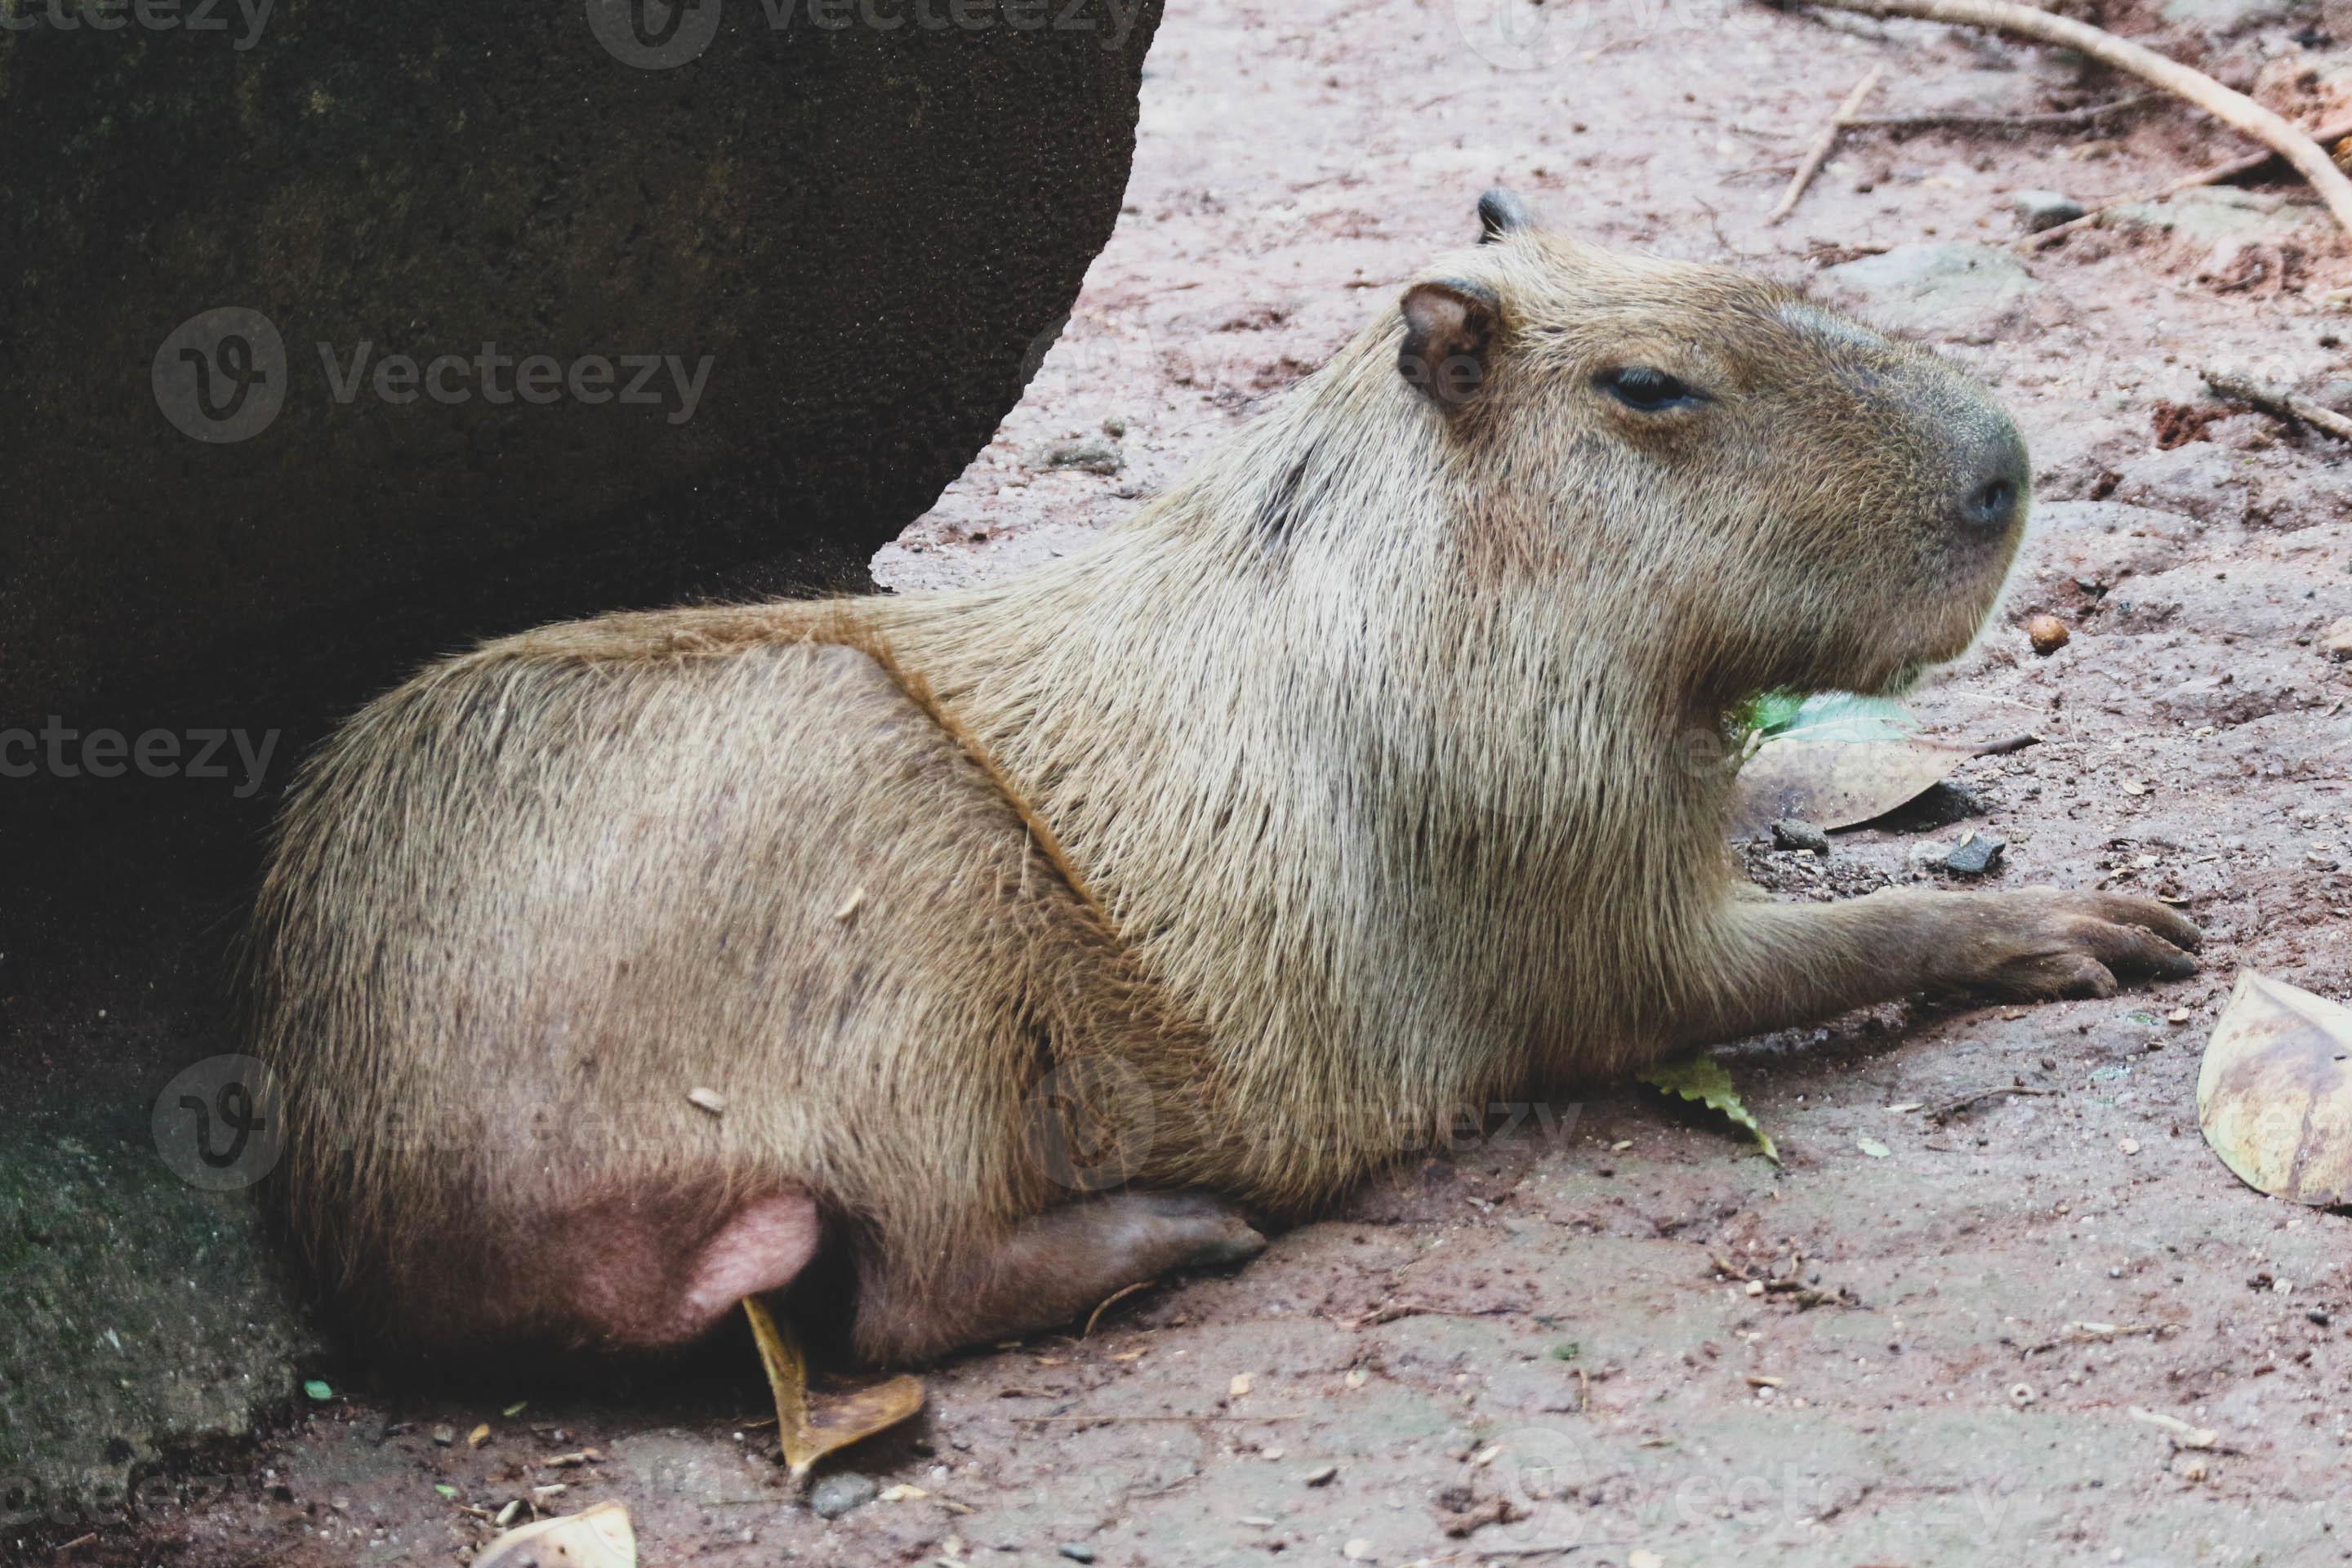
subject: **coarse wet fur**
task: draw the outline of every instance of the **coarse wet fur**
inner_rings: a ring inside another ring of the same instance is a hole
[[[1067,1320],[1128,1283],[1262,1247],[1240,1211],[1300,1214],[1505,1090],[1632,1068],[1666,1053],[1931,988],[2033,996],[2112,990],[2117,973],[2187,973],[2196,930],[2160,904],[2090,892],[1887,893],[1824,907],[1756,899],[1726,857],[1726,711],[1764,689],[1891,690],[1965,649],[1991,609],[2022,531],[2026,467],[2015,430],[1989,395],[1948,364],[1738,271],[1614,254],[1542,229],[1500,192],[1482,204],[1486,242],[1443,258],[1328,365],[1099,546],[1002,584],[949,594],[619,615],[509,637],[436,667],[364,710],[311,762],[288,808],[250,941],[255,1049],[274,1066],[289,1137],[274,1198],[320,1280],[380,1345],[417,1354],[524,1345],[642,1350],[687,1343],[841,1237],[857,1260],[859,1350],[894,1360]]]

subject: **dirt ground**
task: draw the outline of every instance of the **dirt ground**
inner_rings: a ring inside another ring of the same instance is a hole
[[[1361,325],[1426,257],[1469,236],[1477,192],[1507,180],[1560,226],[1612,244],[1744,262],[1914,321],[2002,390],[2033,444],[2042,502],[2010,603],[1980,649],[1917,700],[1932,732],[1979,741],[2032,731],[2041,745],[1965,767],[1955,787],[1894,826],[1838,836],[1827,858],[1749,848],[1756,873],[1784,897],[1825,897],[1921,878],[1922,847],[1974,829],[2009,841],[1995,883],[2114,887],[2175,898],[2210,933],[2203,974],[2154,992],[2032,1008],[1895,1007],[1727,1053],[1785,1165],[1646,1090],[1608,1087],[1507,1109],[1225,1277],[1168,1283],[1110,1307],[1090,1335],[1050,1334],[936,1368],[920,1423],[845,1458],[883,1496],[828,1521],[788,1497],[748,1342],[587,1394],[489,1385],[421,1394],[338,1386],[257,1455],[149,1488],[143,1522],[58,1554],[60,1563],[462,1563],[501,1508],[626,1502],[647,1564],[1512,1563],[1647,1565],[2315,1564],[2352,1559],[2352,1271],[2346,1217],[2269,1201],[2234,1181],[2200,1140],[2193,1097],[2200,1048],[2239,967],[2351,997],[2352,666],[2328,663],[2316,638],[2352,606],[2352,447],[2210,401],[2199,368],[2245,371],[2352,406],[2351,317],[2323,298],[2352,279],[2352,259],[2284,184],[2016,254],[2024,281],[1957,300],[1870,270],[1878,253],[1916,241],[2014,246],[2013,191],[2122,200],[2240,149],[2225,133],[2166,102],[2062,128],[1854,132],[1784,226],[1762,219],[1831,107],[1874,65],[1886,68],[1875,112],[2029,113],[2106,102],[2130,89],[2054,56],[1924,26],[1820,21],[1732,1],[1177,0],[1150,63],[1140,151],[1124,220],[1025,403],[966,476],[877,564],[902,589],[1014,569],[1113,523]],[[2244,4],[2106,8],[2106,18],[2294,109],[2351,110],[2352,13]],[[2037,659],[2018,623],[2046,609],[2073,626],[2069,647]],[[1940,1124],[1903,1108],[2021,1085]],[[2195,1451],[2145,1412],[2221,1434]],[[1743,1274],[1807,1286],[1751,1293]]]

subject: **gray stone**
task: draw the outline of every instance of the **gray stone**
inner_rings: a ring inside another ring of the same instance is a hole
[[[12,161],[0,229],[11,284],[47,295],[40,312],[13,311],[0,363],[0,405],[48,434],[10,446],[0,564],[0,713],[74,715],[85,729],[154,712],[259,730],[313,706],[344,710],[447,647],[553,616],[704,595],[866,583],[867,563],[984,446],[1044,358],[1118,214],[1129,174],[1142,63],[1161,4],[1062,6],[1038,29],[982,6],[954,26],[811,26],[799,5],[277,5],[256,48],[179,28],[30,35],[6,51],[0,145],[52,153]],[[446,364],[432,385],[373,379],[395,356]],[[218,414],[247,386],[236,420],[208,421],[196,407],[202,365]],[[523,396],[520,361],[541,355],[557,374]],[[667,16],[677,33],[657,48],[628,30]],[[184,341],[177,328],[232,307],[243,314]],[[689,417],[678,384],[707,364]]]
[[[1799,819],[1790,818],[1772,822],[1770,830],[1776,847],[1787,850],[1809,850],[1818,855],[1828,855],[1831,844],[1826,833],[1816,825]]]
[[[1957,876],[1977,877],[1987,874],[2001,860],[2006,847],[2006,840],[1981,833],[1974,833],[1964,837],[1944,859],[1945,868]]]
[[[826,1519],[839,1518],[872,1501],[880,1494],[880,1486],[875,1479],[857,1472],[843,1472],[827,1476],[816,1482],[811,1493],[810,1506],[816,1514]]]
[[[2009,203],[2027,232],[2039,232],[2084,216],[2086,210],[2082,203],[2063,194],[2044,190],[2025,190],[2012,193]]]
[[[1979,245],[1920,243],[1906,245],[1825,269],[1821,279],[1835,295],[1887,330],[1929,338],[1972,342],[1990,342],[2042,287],[2015,256],[2003,249]]]
[[[1033,466],[1052,468],[1075,468],[1103,475],[1116,475],[1123,469],[1125,463],[1123,451],[1116,440],[1098,437],[1084,437],[1048,446],[1039,452]]]
[[[1062,1544],[1057,1549],[1059,1555],[1067,1560],[1081,1563],[1093,1563],[1097,1559],[1097,1554],[1091,1548],[1078,1544]]]

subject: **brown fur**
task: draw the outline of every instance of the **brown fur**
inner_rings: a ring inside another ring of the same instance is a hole
[[[1466,395],[1444,398],[1399,374],[1405,319],[1393,308],[1269,415],[1097,549],[1000,584],[945,595],[623,615],[525,634],[441,665],[368,709],[312,762],[289,810],[254,931],[257,1048],[280,1073],[292,1144],[279,1198],[320,1274],[395,1344],[659,1345],[693,1337],[715,1314],[682,1280],[772,1289],[804,1260],[801,1214],[855,1238],[866,1351],[909,1356],[1067,1313],[1107,1280],[1246,1252],[1256,1240],[1220,1205],[1085,1196],[1097,1185],[1204,1189],[1280,1213],[1324,1202],[1462,1107],[1536,1080],[1620,1071],[1671,1050],[1930,986],[1980,985],[2017,995],[2113,986],[2110,966],[2179,972],[2195,931],[2158,906],[2084,893],[1886,894],[1824,909],[1743,898],[1721,847],[1729,776],[1709,748],[1730,705],[1765,688],[1885,689],[1965,649],[1996,599],[2019,527],[1972,537],[1951,524],[1955,499],[2014,434],[1992,400],[1956,370],[1736,272],[1622,256],[1517,226],[1442,260],[1424,284],[1499,313],[1435,311],[1477,363]],[[1711,392],[1703,406],[1644,415],[1612,400],[1593,378],[1623,364],[1654,365]],[[1118,1145],[1102,1169],[1075,1172],[1055,1152],[1069,1129]]]

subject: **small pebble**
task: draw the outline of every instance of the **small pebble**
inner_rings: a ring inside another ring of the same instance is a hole
[[[2048,657],[2066,646],[2072,637],[2066,625],[2054,616],[2040,614],[2029,617],[2025,624],[2025,629],[2034,651],[2038,656]]]
[[[1972,834],[1964,837],[1945,859],[1946,869],[1956,875],[1979,876],[1986,874],[2001,859],[2006,847],[2005,840],[1985,834]]]
[[[1338,1471],[1337,1465],[1328,1464],[1311,1470],[1302,1477],[1303,1483],[1309,1488],[1318,1488],[1327,1485],[1336,1478]]]
[[[1033,466],[1054,468],[1074,468],[1108,476],[1118,474],[1125,466],[1123,451],[1116,441],[1100,437],[1084,437],[1049,446],[1033,462]]]
[[[2036,233],[2084,216],[2086,210],[2080,202],[2061,193],[2045,190],[2023,190],[2011,194],[2010,204],[2026,232]]]
[[[838,1518],[875,1500],[880,1493],[880,1484],[873,1478],[856,1472],[845,1472],[825,1477],[816,1483],[810,1496],[810,1507],[818,1516],[828,1520]]]
[[[2319,644],[2322,652],[2329,658],[2339,661],[2352,659],[2352,617],[2345,617],[2332,624],[2322,636]]]
[[[1772,823],[1770,830],[1776,847],[1787,850],[1809,850],[1818,855],[1827,856],[1830,848],[1829,837],[1821,827],[1801,819],[1783,819]]]
[[[1066,1559],[1081,1563],[1093,1563],[1096,1560],[1096,1554],[1092,1548],[1081,1544],[1065,1543],[1057,1548],[1059,1555]]]

